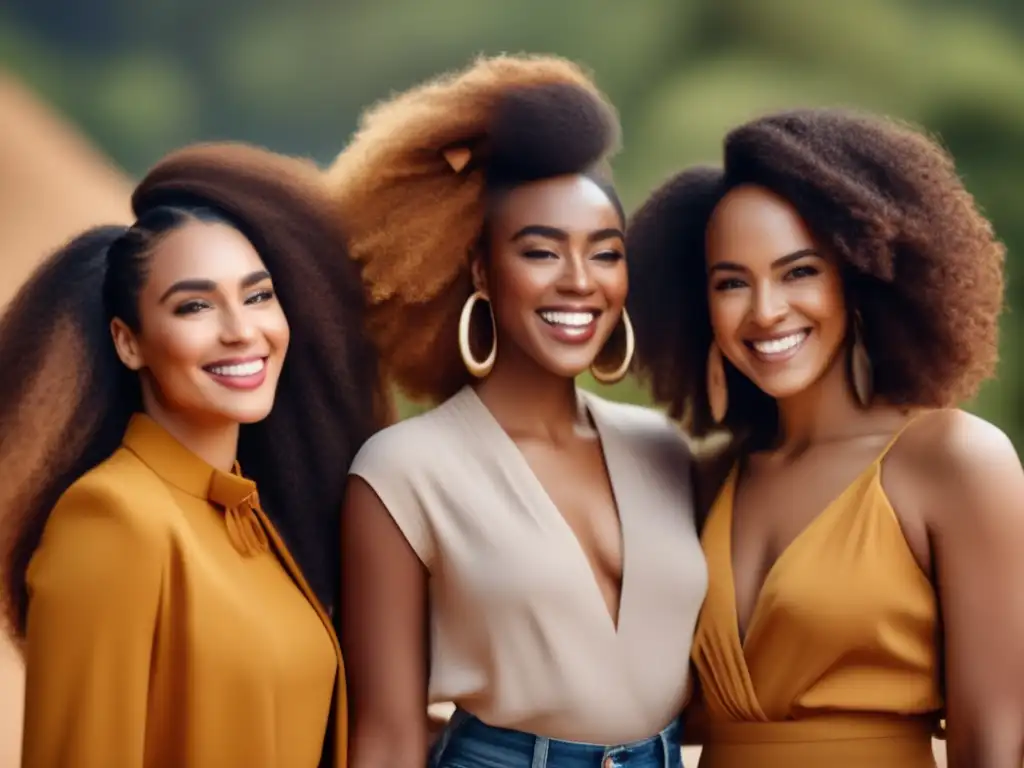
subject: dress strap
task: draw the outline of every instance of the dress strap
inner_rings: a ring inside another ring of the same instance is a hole
[[[911,415],[889,440],[877,458],[876,463],[881,463],[882,461],[910,426],[916,422],[924,415],[931,412],[930,410],[921,410]]]

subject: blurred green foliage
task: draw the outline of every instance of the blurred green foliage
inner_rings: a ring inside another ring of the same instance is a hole
[[[163,153],[189,141],[231,137],[328,162],[345,143],[363,106],[445,68],[460,66],[476,53],[524,50],[568,55],[591,67],[622,113],[626,145],[615,167],[624,202],[633,208],[655,184],[686,163],[718,159],[723,131],[760,111],[798,105],[852,105],[886,112],[928,127],[954,152],[964,178],[1010,247],[1008,304],[1024,306],[1021,250],[1024,246],[1024,218],[1015,210],[1024,200],[1024,5],[1017,0],[865,0],[852,3],[792,0],[523,0],[511,4],[484,0],[357,0],[272,2],[268,0],[150,0],[144,4],[128,0],[8,0],[0,11],[0,66],[13,70],[70,116],[131,174],[138,174]],[[1016,313],[1005,314],[1000,375],[970,407],[1005,428],[1019,446],[1024,444],[1022,325]],[[630,383],[617,386],[612,396],[643,402],[641,390]]]

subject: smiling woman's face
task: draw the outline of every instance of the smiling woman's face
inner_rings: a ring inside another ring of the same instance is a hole
[[[714,337],[725,358],[764,392],[778,400],[797,395],[818,381],[839,358],[848,332],[848,318],[840,272],[836,264],[821,251],[796,210],[788,202],[764,188],[749,185],[734,188],[718,203],[709,223],[706,240],[709,306]]]
[[[190,221],[159,238],[149,256],[148,274],[138,299],[138,329],[134,332],[116,317],[111,327],[119,355],[127,366],[141,373],[146,411],[158,410],[177,420],[195,423],[249,423],[262,420],[270,413],[289,341],[289,325],[275,294],[272,279],[254,246],[237,230],[227,224]]]
[[[498,339],[498,357],[522,356],[555,375],[573,378],[589,368],[619,322],[628,289],[622,221],[617,208],[597,183],[582,175],[569,175],[522,185],[503,195],[489,221],[485,272],[486,292],[491,299]]]

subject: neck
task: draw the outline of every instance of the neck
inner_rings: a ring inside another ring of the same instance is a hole
[[[513,438],[538,439],[558,443],[571,439],[579,421],[575,380],[554,374],[542,368],[531,358],[507,349],[500,353],[491,373],[475,386],[477,394],[501,426]]]
[[[863,422],[865,412],[857,401],[847,378],[845,353],[839,352],[824,375],[811,386],[796,395],[776,401],[779,413],[779,434],[776,449],[782,453],[798,453],[816,443],[838,439],[856,433],[858,424]]]
[[[165,407],[147,386],[143,388],[143,408],[146,414],[162,427],[185,447],[211,466],[225,472],[232,472],[237,457],[239,434],[239,423],[220,420],[200,420],[190,419]]]

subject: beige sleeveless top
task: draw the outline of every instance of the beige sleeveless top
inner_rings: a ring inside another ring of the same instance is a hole
[[[621,521],[624,565],[618,628],[613,623],[588,561],[571,530],[518,449],[471,388],[466,388],[436,409],[381,431],[362,448],[350,471],[370,483],[430,573],[431,623],[430,703],[453,702],[488,724],[560,739],[605,744],[629,742],[654,735],[680,713],[689,693],[689,653],[696,619],[706,591],[707,577],[693,518],[689,451],[681,435],[663,414],[635,406],[613,403],[580,391],[600,436]]]

